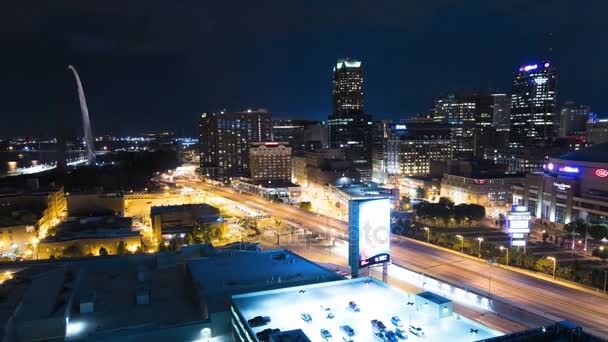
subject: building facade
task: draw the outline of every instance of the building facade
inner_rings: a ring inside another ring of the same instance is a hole
[[[557,158],[550,158],[545,165],[542,173],[527,175],[523,186],[514,186],[514,203],[528,206],[532,217],[561,224],[566,224],[578,218],[594,223],[608,223],[608,142],[574,152],[568,153]]]
[[[595,119],[595,118],[587,123],[587,143],[592,144],[599,144],[608,142],[608,119]]]
[[[346,158],[352,162],[365,180],[371,179],[372,167],[372,122],[371,115],[364,114],[363,105],[363,73],[361,61],[346,59],[338,59],[333,71],[333,111],[328,120],[328,133],[329,147],[343,149],[346,154]]]
[[[441,182],[441,197],[446,197],[450,198],[457,204],[464,203],[477,204],[485,207],[489,214],[496,216],[494,210],[503,213],[512,202],[512,186],[522,183],[523,179],[522,175],[507,175],[479,176],[473,177],[445,174]]]
[[[291,163],[292,149],[285,142],[256,142],[251,144],[249,153],[251,173],[251,178],[254,182],[263,181],[282,181],[286,182],[290,181],[291,175]]]
[[[272,121],[272,141],[283,142],[287,142],[292,149],[293,154],[299,154],[305,151],[323,148],[323,147],[327,146],[327,129],[322,122],[309,120],[287,119],[278,119]]]
[[[560,112],[559,137],[582,136],[586,135],[586,129],[589,118],[590,109],[589,106],[577,105],[571,101],[567,101],[562,107]]]
[[[513,82],[511,100],[511,117],[509,139],[509,143],[511,147],[523,149],[532,146],[545,145],[553,140],[558,134],[558,121],[556,115],[556,105],[557,75],[555,67],[549,62],[543,62],[535,64],[522,65],[513,77]]]
[[[269,112],[264,109],[253,110],[249,109],[241,112],[229,113],[223,111],[218,113],[202,113],[199,124],[199,148],[201,175],[208,177],[218,177],[223,178],[235,176],[248,176],[250,172],[249,157],[249,143],[271,141],[270,118]]]

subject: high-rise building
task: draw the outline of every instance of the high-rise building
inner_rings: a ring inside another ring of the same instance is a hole
[[[363,107],[363,73],[360,61],[339,58],[333,71],[333,112],[328,121],[329,141],[329,147],[343,149],[348,160],[352,161],[356,169],[361,172],[362,182],[371,179],[372,167],[371,162],[372,138],[371,130],[372,122],[371,115],[364,114]]]
[[[294,154],[299,154],[305,151],[317,149],[325,147],[327,144],[327,129],[323,123],[318,121],[294,119],[278,119],[272,121],[272,137],[274,141],[288,142],[293,151]]]
[[[523,148],[548,144],[558,135],[557,126],[558,122],[555,111],[557,80],[556,69],[548,62],[535,63],[537,64],[522,65],[513,77],[513,86],[511,100],[511,117],[509,139],[510,147]]]
[[[576,105],[573,101],[568,101],[563,104],[560,112],[559,137],[576,136],[581,136],[585,135],[587,122],[589,121],[589,116],[590,110],[589,106],[581,105]]]
[[[509,131],[510,127],[511,101],[511,96],[504,94],[496,93],[491,95],[493,98],[493,125],[496,129],[498,131],[504,130]]]
[[[594,118],[587,123],[587,144],[595,144],[608,143],[608,119],[598,119]]]
[[[474,146],[476,110],[476,99],[474,95],[449,93],[439,98],[433,110],[433,117],[436,121],[448,124],[450,128],[453,152],[454,158],[471,158],[474,154]]]
[[[199,124],[199,146],[201,175],[209,177],[219,177],[250,176],[249,153],[249,144],[253,142],[263,142],[271,140],[270,127],[270,115],[268,111],[263,109],[253,110],[249,109],[241,112],[228,113],[223,111],[219,113],[202,113]]]
[[[255,142],[250,144],[249,158],[250,160],[251,178],[254,182],[265,181],[279,181],[286,182],[290,181],[291,173],[291,163],[292,149],[284,142]]]

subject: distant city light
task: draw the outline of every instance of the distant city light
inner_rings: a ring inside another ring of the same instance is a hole
[[[548,163],[547,166],[547,167],[551,172],[554,168],[554,164],[552,163]]]
[[[608,170],[604,169],[598,169],[595,171],[595,175],[602,178],[608,177]]]

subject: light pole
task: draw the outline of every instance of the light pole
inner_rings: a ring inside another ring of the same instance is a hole
[[[498,248],[501,250],[506,250],[506,260],[505,265],[508,266],[509,264],[509,249],[507,247],[501,246]]]
[[[481,244],[483,240],[483,238],[482,237],[478,237],[477,239],[479,243],[479,249],[478,258],[481,259]]]
[[[608,274],[608,270],[604,270],[605,275],[604,284],[604,293],[606,293],[607,286]]]
[[[464,237],[461,235],[456,235],[457,238],[461,240],[461,253],[464,253]]]
[[[554,257],[549,256],[549,257],[546,258],[553,261],[553,279],[555,279],[556,267],[556,258]]]
[[[430,231],[429,227],[423,227],[424,230],[427,231],[427,243],[430,243]]]

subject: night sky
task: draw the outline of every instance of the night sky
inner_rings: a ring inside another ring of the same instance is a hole
[[[548,57],[558,69],[558,99],[560,103],[571,99],[591,106],[593,111],[603,116],[608,113],[608,26],[605,22],[608,1],[437,1],[242,1],[171,1],[141,0],[113,1],[54,1],[5,1],[0,6],[0,68],[0,135],[54,135],[55,119],[60,112],[70,119],[73,132],[80,133],[80,116],[74,80],[65,68],[71,63],[78,69],[85,88],[94,134],[109,133],[123,134],[170,129],[180,134],[194,135],[198,113],[223,109],[268,108],[274,117],[294,117],[326,119],[331,110],[331,71],[337,57],[349,57],[362,59],[365,73],[365,110],[376,118],[398,118],[427,113],[440,93],[451,90],[510,91],[511,74],[521,64]]]

